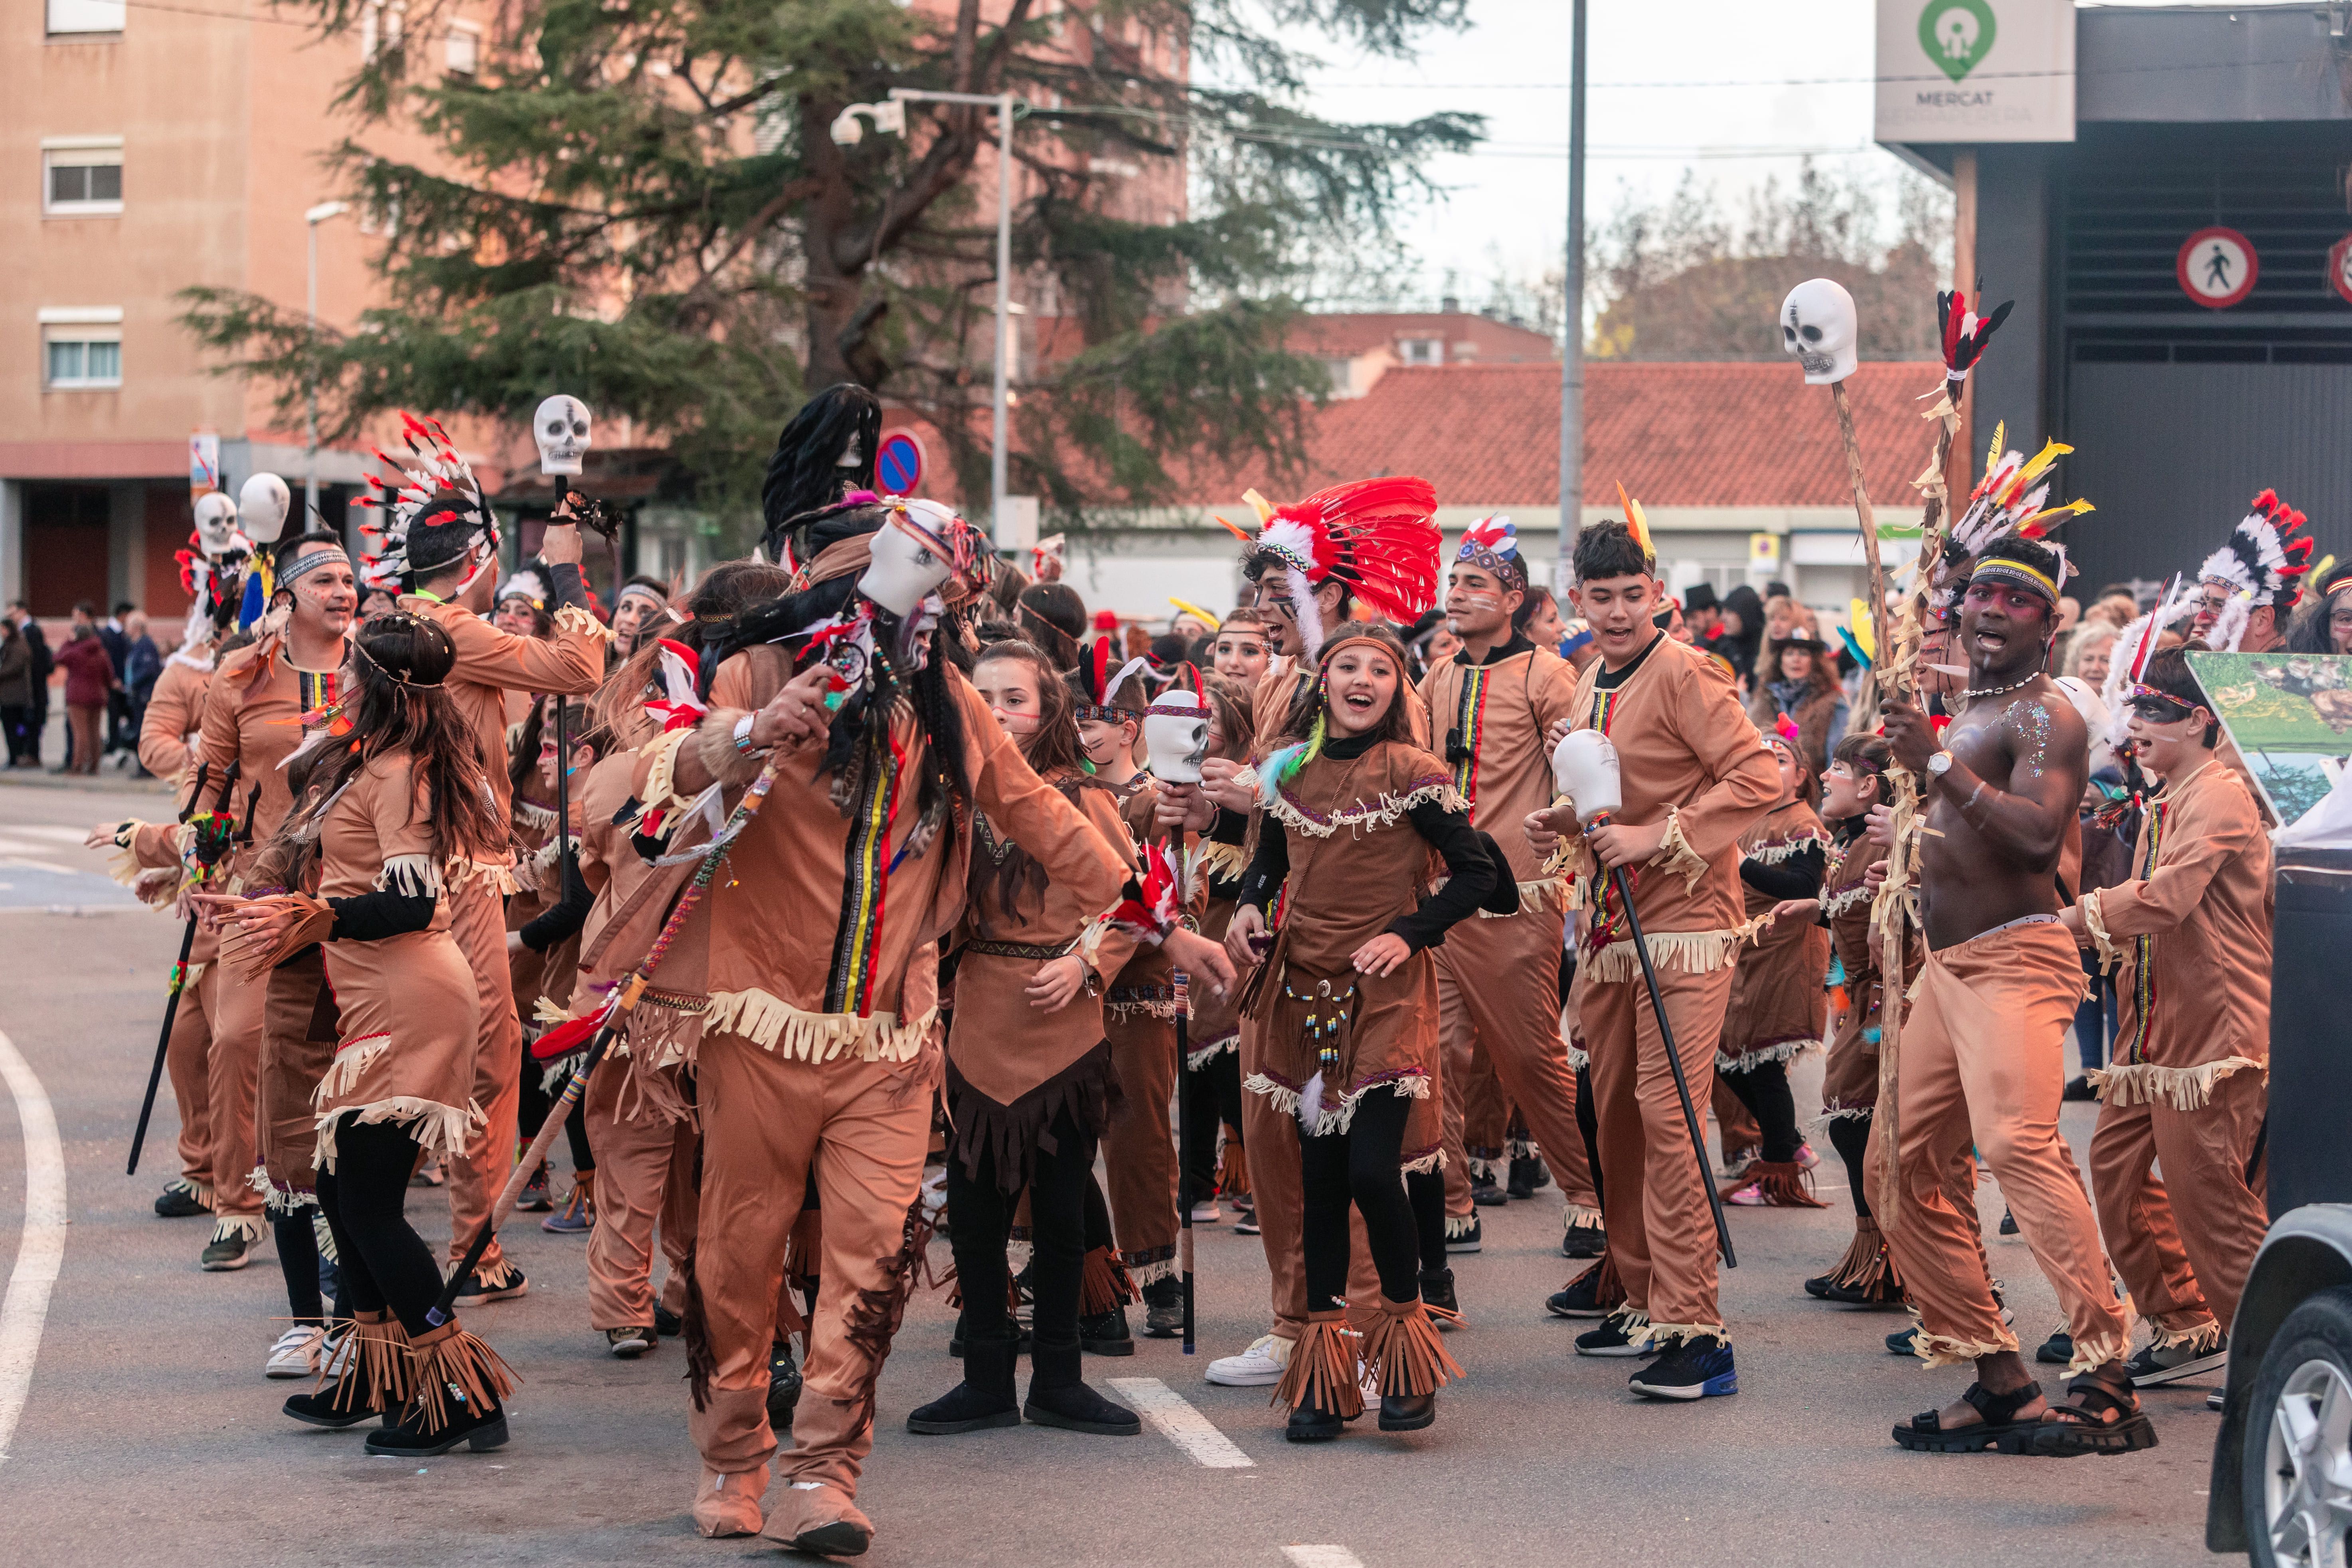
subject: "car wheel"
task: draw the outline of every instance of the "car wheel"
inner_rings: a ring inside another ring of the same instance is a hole
[[[2315,1295],[2290,1312],[2269,1347],[2254,1378],[2243,1455],[2243,1497],[2250,1558],[2257,1568],[2338,1568],[2346,1563],[2347,1529],[2352,1529],[2352,1288],[2338,1288]]]

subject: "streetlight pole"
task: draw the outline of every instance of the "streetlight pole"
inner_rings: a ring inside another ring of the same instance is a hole
[[[932,102],[993,107],[999,119],[994,371],[992,391],[992,532],[996,534],[1004,526],[1008,487],[1008,425],[1011,316],[1010,279],[1012,265],[1010,238],[1011,189],[1013,174],[1012,135],[1018,103],[1013,93],[978,94],[894,88],[888,92],[888,104],[851,104],[834,121],[831,136],[839,144],[853,145],[865,135],[856,117],[862,112],[872,119],[877,130],[904,133],[904,103]]]
[[[320,225],[348,211],[348,203],[331,201],[312,206],[304,213],[308,245],[306,317],[305,513],[302,528],[308,528],[308,518],[317,513],[319,498],[316,462],[318,442],[315,336],[318,321],[318,233]]]
[[[1564,318],[1559,444],[1559,512],[1555,586],[1564,593],[1572,584],[1572,559],[1581,515],[1584,374],[1581,317],[1584,290],[1584,213],[1586,148],[1587,0],[1573,0],[1569,188],[1563,310]]]

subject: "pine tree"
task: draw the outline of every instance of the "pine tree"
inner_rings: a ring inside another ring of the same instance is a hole
[[[1319,29],[1338,45],[1398,58],[1426,28],[1460,26],[1465,0],[999,0],[993,26],[971,0],[509,0],[496,12],[476,75],[440,69],[454,0],[410,0],[404,23],[343,87],[360,130],[331,154],[342,184],[382,226],[384,300],[349,332],[310,331],[299,313],[233,290],[188,290],[184,322],[236,371],[271,385],[289,416],[316,380],[327,434],[348,437],[373,415],[402,406],[522,420],[549,392],[568,391],[670,446],[707,506],[740,513],[781,423],[813,389],[852,379],[921,413],[944,434],[963,495],[986,496],[994,270],[993,114],[988,110],[909,104],[906,132],[837,146],[828,130],[847,104],[883,102],[893,87],[1019,95],[1015,161],[1033,176],[1014,211],[1014,298],[1054,311],[1021,323],[1055,329],[1023,360],[1012,489],[1042,494],[1065,520],[1171,500],[1188,454],[1288,466],[1328,373],[1282,347],[1300,283],[1342,259],[1393,252],[1392,216],[1426,190],[1421,160],[1475,142],[1479,117],[1443,112],[1403,123],[1333,123],[1296,109],[1311,61],[1277,30]],[[330,37],[378,26],[365,0],[292,0]],[[1124,192],[1149,184],[1190,194],[1180,222],[1146,218]],[[422,136],[424,157],[383,151]]]

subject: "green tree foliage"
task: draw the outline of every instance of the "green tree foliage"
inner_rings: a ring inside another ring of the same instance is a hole
[[[1421,161],[1476,141],[1478,117],[1443,112],[1404,123],[1337,124],[1297,111],[1309,60],[1285,39],[1315,32],[1345,47],[1402,58],[1426,28],[1460,26],[1465,0],[1013,0],[1000,26],[970,0],[509,0],[492,15],[478,75],[441,69],[453,0],[410,0],[403,26],[344,86],[360,130],[331,154],[344,187],[382,224],[383,300],[348,332],[309,331],[299,315],[247,293],[191,289],[184,322],[236,372],[265,381],[291,415],[315,380],[331,436],[400,405],[521,420],[548,392],[568,390],[671,447],[709,506],[740,510],[782,421],[811,389],[854,379],[922,414],[944,434],[963,494],[985,496],[994,293],[993,117],[989,110],[910,104],[906,132],[836,146],[828,130],[844,108],[908,88],[1019,95],[1014,158],[1030,174],[1014,214],[1014,299],[1025,304],[1012,479],[1076,521],[1087,508],[1166,501],[1187,453],[1285,468],[1297,458],[1305,405],[1328,389],[1327,372],[1282,347],[1299,281],[1329,255],[1393,249],[1392,215],[1427,192]],[[364,0],[287,0],[331,37],[373,27]],[[415,158],[382,151],[418,133],[429,151]]]

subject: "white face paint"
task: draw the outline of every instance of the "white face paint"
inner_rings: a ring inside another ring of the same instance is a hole
[[[1619,759],[1612,743],[1597,730],[1572,731],[1552,750],[1552,765],[1557,789],[1572,802],[1580,824],[1589,826],[1598,816],[1615,814],[1622,805]]]
[[[533,435],[541,457],[542,475],[576,476],[582,474],[584,457],[591,445],[591,413],[583,402],[567,395],[556,395],[544,400],[533,416]]]
[[[920,536],[898,523],[895,515],[874,536],[871,563],[859,580],[858,590],[872,602],[898,616],[906,617],[947,580],[953,563],[940,555]],[[918,500],[909,506],[944,513],[946,509]],[[919,521],[934,527],[937,520],[926,515]]]
[[[836,461],[836,468],[854,468],[859,467],[864,459],[861,436],[854,433]]]
[[[1163,782],[1191,784],[1199,782],[1208,746],[1209,718],[1193,691],[1171,689],[1153,702],[1143,721],[1143,734],[1151,774]]]
[[[1832,279],[1815,279],[1801,283],[1787,295],[1779,318],[1785,352],[1798,357],[1808,384],[1828,384],[1841,382],[1855,373],[1858,356],[1858,323],[1853,299],[1843,287]]]
[[[240,489],[239,506],[243,529],[248,538],[260,544],[272,544],[281,539],[292,501],[288,485],[279,476],[260,471],[248,478]]]
[[[217,561],[230,552],[237,531],[238,514],[236,503],[225,494],[214,490],[197,499],[194,505],[194,526],[203,553],[208,558]]]

